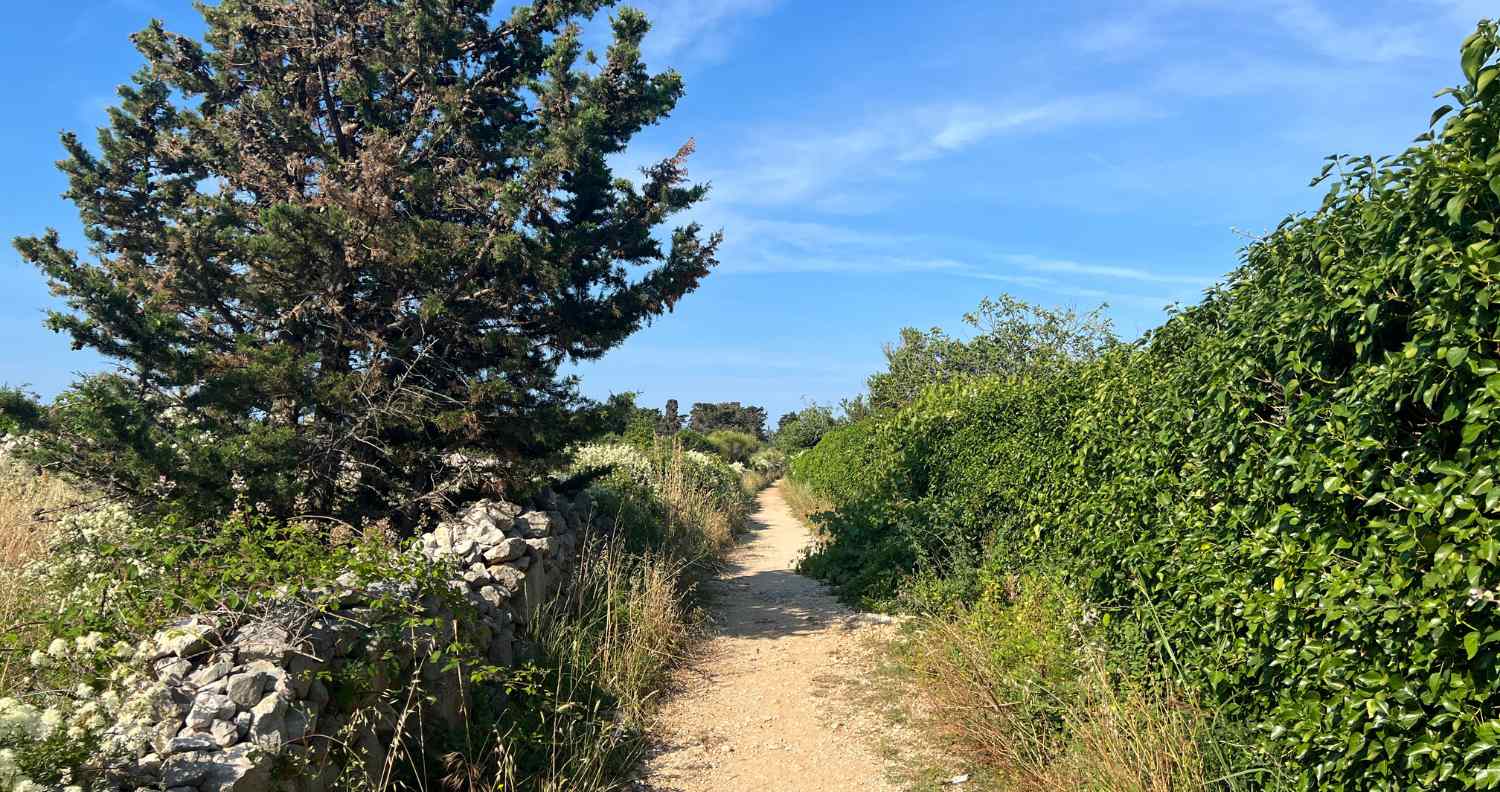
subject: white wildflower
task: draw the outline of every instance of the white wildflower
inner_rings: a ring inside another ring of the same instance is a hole
[[[38,730],[34,732],[37,739],[45,739],[53,733],[63,722],[64,718],[62,712],[56,708],[50,707],[40,713],[38,720],[39,726]]]
[[[104,635],[96,631],[83,636],[80,636],[75,639],[75,645],[79,652],[87,653],[91,654],[98,651],[102,644],[104,639]]]

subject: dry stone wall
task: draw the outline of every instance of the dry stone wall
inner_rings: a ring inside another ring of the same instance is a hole
[[[163,789],[172,792],[320,792],[351,772],[377,778],[385,766],[391,738],[405,727],[402,714],[380,694],[413,680],[425,700],[423,718],[458,730],[468,705],[458,671],[425,661],[425,654],[384,645],[379,620],[389,613],[375,605],[394,596],[414,599],[435,635],[454,631],[461,622],[448,600],[396,581],[359,585],[347,574],[318,607],[292,601],[251,617],[228,613],[196,615],[156,635],[148,669],[135,678],[125,709],[133,714],[107,734],[113,787],[120,790]],[[498,665],[513,665],[518,653],[517,631],[570,570],[591,510],[585,494],[572,501],[548,493],[533,511],[504,501],[482,500],[421,538],[420,552],[429,559],[452,563],[450,586],[471,602],[480,619],[462,622],[471,634],[461,637]],[[350,665],[389,649],[397,662],[382,664],[362,688],[373,692],[351,701],[335,701],[325,680]],[[334,752],[335,740],[353,750]],[[338,765],[352,756],[356,767]]]

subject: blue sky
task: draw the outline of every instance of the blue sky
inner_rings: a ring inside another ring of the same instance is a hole
[[[653,0],[637,3],[655,23],[646,54],[653,66],[679,69],[688,93],[668,122],[646,133],[619,163],[625,169],[667,155],[691,136],[698,145],[689,170],[713,190],[695,218],[727,234],[720,267],[695,294],[604,359],[579,368],[587,394],[640,390],[643,403],[738,400],[766,406],[773,416],[812,400],[827,402],[856,393],[902,326],[952,326],[983,297],[1005,291],[1036,302],[1087,307],[1106,301],[1122,333],[1131,337],[1160,323],[1168,304],[1188,301],[1237,263],[1238,249],[1290,212],[1314,207],[1321,193],[1306,186],[1328,153],[1396,152],[1425,127],[1436,90],[1457,81],[1457,44],[1491,6],[1472,0],[1145,0],[1141,2],[853,2],[774,0]],[[75,209],[61,199],[59,130],[99,127],[114,90],[140,63],[126,37],[154,15],[182,33],[202,28],[186,0],[57,1],[13,7],[0,37],[0,145],[9,179],[0,199],[0,237],[56,228],[82,249]],[[51,303],[43,280],[7,246],[0,257],[0,383],[28,386],[48,397],[103,362],[41,328],[41,311]]]

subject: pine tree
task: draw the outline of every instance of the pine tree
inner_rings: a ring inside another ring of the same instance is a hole
[[[582,51],[580,22],[607,5],[601,0],[535,0],[494,24],[488,0],[225,0],[202,9],[208,28],[202,42],[151,25],[132,38],[146,61],[100,131],[97,152],[65,133],[67,197],[78,206],[91,248],[86,258],[62,246],[55,231],[15,242],[72,310],[50,314],[47,325],[119,362],[116,371],[87,378],[57,401],[43,456],[114,494],[213,512],[240,496],[280,513],[320,513],[351,519],[392,509],[408,517],[423,510],[468,451],[495,454],[505,480],[523,480],[589,427],[591,410],[559,368],[565,361],[596,358],[691,291],[714,264],[719,237],[688,223],[661,240],[652,231],[705,196],[706,186],[688,184],[683,163],[693,144],[644,171],[640,187],[614,176],[606,159],[670,111],[683,91],[677,73],[648,74],[638,50],[649,24],[639,12],[623,8],[612,18],[613,40],[603,58]]]
[[[662,417],[656,431],[657,435],[673,436],[683,428],[684,417],[679,414],[679,402],[675,399],[670,399],[665,403],[662,413]]]
[[[725,429],[747,433],[760,440],[766,440],[766,424],[767,416],[764,408],[752,405],[743,405],[737,401],[712,403],[695,403],[690,410],[689,419],[689,427],[700,434],[706,434]]]

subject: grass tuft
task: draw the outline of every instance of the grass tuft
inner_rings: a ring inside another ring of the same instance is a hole
[[[994,777],[997,789],[1032,792],[1153,792],[1238,789],[1235,761],[1212,716],[1174,684],[1166,680],[1136,681],[1113,671],[1103,649],[1088,639],[1086,611],[1044,579],[1026,579],[1011,586],[1008,594],[988,595],[977,603],[925,618],[896,647],[898,667],[906,669],[923,705],[917,715],[919,725],[952,752]]]

